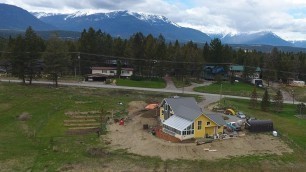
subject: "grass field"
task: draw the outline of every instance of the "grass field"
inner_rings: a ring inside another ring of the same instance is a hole
[[[166,84],[164,80],[162,79],[156,80],[152,80],[136,81],[128,79],[116,79],[116,85],[121,86],[137,87],[152,88],[165,88],[166,86]]]
[[[287,86],[282,88],[285,89],[287,92],[292,93],[292,89],[294,93],[294,95],[296,100],[303,102],[306,102],[306,87],[297,87]]]
[[[232,84],[228,82],[222,82],[222,87],[221,84],[215,83],[212,84],[207,86],[203,86],[197,87],[193,89],[194,91],[201,92],[210,93],[227,95],[240,96],[249,97],[254,88],[254,86],[246,83],[241,82]],[[257,94],[259,95],[259,98],[261,98],[264,92],[264,89],[256,87]],[[274,91],[270,90],[269,91],[270,94],[274,94]]]
[[[191,83],[188,79],[184,78],[185,79],[181,78],[172,77],[172,80],[176,88],[180,88],[190,86],[191,84]]]
[[[103,140],[104,135],[97,137],[96,133],[84,135],[67,135],[66,132],[69,126],[65,126],[66,123],[76,123],[84,127],[88,124],[98,125],[96,118],[88,118],[88,122],[84,122],[84,113],[76,114],[74,118],[70,118],[64,113],[71,112],[85,112],[94,111],[105,112],[110,110],[123,111],[127,108],[127,103],[133,100],[154,101],[161,101],[162,98],[170,96],[170,94],[145,92],[141,91],[131,91],[108,89],[80,88],[81,87],[62,87],[56,88],[44,86],[24,86],[16,84],[0,83],[0,163],[1,171],[105,171],[109,170],[118,171],[203,171],[203,169],[210,171],[226,171],[230,168],[240,171],[248,170],[249,171],[274,171],[278,170],[285,171],[303,171],[306,167],[306,121],[297,119],[293,116],[295,107],[291,105],[286,105],[282,113],[266,113],[248,108],[248,101],[227,99],[227,102],[234,105],[246,113],[259,118],[268,119],[272,119],[281,136],[295,151],[293,154],[287,154],[282,156],[272,155],[245,156],[213,161],[197,160],[198,161],[184,160],[171,160],[163,161],[158,157],[151,157],[141,156],[129,153],[125,150],[112,150]],[[20,114],[28,114],[27,120],[19,120]],[[117,103],[122,101],[122,105]]]

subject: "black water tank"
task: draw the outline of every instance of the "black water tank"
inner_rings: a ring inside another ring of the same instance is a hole
[[[248,125],[248,127],[246,127],[250,130],[248,131],[255,132],[261,132],[272,131],[274,130],[273,126],[273,122],[270,120],[250,120],[252,121],[248,121],[246,125]]]

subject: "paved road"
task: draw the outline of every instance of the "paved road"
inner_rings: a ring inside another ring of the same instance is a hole
[[[74,86],[85,87],[104,88],[122,89],[133,90],[149,91],[158,92],[177,93],[182,93],[182,90],[176,90],[178,89],[173,90],[168,88],[169,89],[159,89],[149,88],[131,87],[123,86],[109,85],[98,82],[84,82],[74,83],[62,82],[57,83],[61,86]],[[220,95],[218,94],[202,93],[191,91],[184,91],[184,94],[187,94],[204,96],[205,100],[205,105],[216,101],[220,99]],[[41,84],[52,85],[53,83],[54,82],[44,81],[32,81],[33,84]],[[232,96],[228,95],[222,95],[222,97],[241,99],[249,99],[249,97]],[[0,81],[2,82],[6,82],[21,83],[21,80],[7,80],[1,79]],[[289,104],[294,103],[291,101],[284,101],[284,103],[288,103]],[[297,104],[301,102],[295,101],[293,102]]]

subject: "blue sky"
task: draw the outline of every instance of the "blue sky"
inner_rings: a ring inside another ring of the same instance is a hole
[[[289,40],[306,40],[306,0],[76,0],[0,0],[0,3],[4,3],[16,5],[29,11],[39,12],[40,11],[58,13],[70,13],[78,11],[97,12],[105,12],[117,10],[127,10],[137,12],[141,12],[153,14],[162,15],[168,18],[172,21],[182,26],[194,28],[202,31],[206,33],[224,33],[222,34],[233,33],[267,31],[272,31],[284,39]]]

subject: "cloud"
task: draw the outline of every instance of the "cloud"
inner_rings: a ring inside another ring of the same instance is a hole
[[[59,1],[41,0],[0,0],[0,2],[16,5],[31,11],[62,12],[66,13],[84,10],[89,11],[102,11],[127,10],[162,15],[166,16],[172,21],[177,23],[183,26],[195,28],[207,33],[248,32],[262,31],[266,30],[278,33],[281,37],[289,39],[306,39],[306,0],[271,0],[267,1],[259,0],[176,0],[92,0],[63,0]]]

